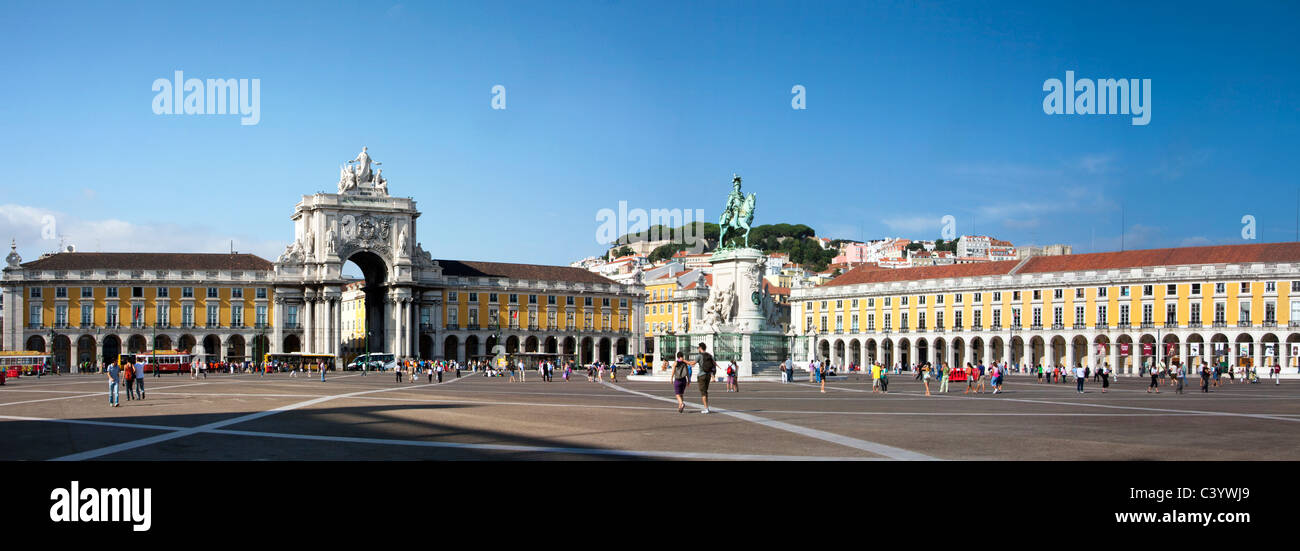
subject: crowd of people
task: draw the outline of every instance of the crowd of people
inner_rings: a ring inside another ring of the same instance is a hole
[[[1006,362],[969,362],[955,367],[946,362],[911,364],[873,362],[864,367],[854,363],[841,367],[832,362],[813,359],[805,367],[809,380],[825,392],[826,381],[840,373],[856,373],[871,377],[873,393],[888,393],[889,376],[910,372],[922,385],[925,395],[951,392],[951,382],[966,382],[962,394],[1002,393],[1005,375],[1016,373],[1034,375],[1038,384],[1060,384],[1075,383],[1077,392],[1084,393],[1085,381],[1091,379],[1106,394],[1116,374],[1109,365],[1067,368],[1059,366],[1013,365]],[[473,360],[463,364],[454,360],[426,360],[410,357],[398,359],[393,365],[395,381],[442,383],[447,372],[460,379],[463,369],[487,377],[507,377],[509,382],[527,382],[528,371],[536,370],[542,382],[552,382],[558,372],[564,382],[569,382],[577,367],[573,361],[554,361],[546,358],[527,368],[522,360],[500,364],[486,360]],[[1176,357],[1169,360],[1149,360],[1139,367],[1138,376],[1148,381],[1146,393],[1159,393],[1162,386],[1182,395],[1188,377],[1199,378],[1202,393],[1225,384],[1261,382],[1257,369],[1249,366],[1230,367],[1226,361],[1194,367],[1186,365]],[[162,373],[141,357],[135,362],[84,363],[78,366],[83,372],[104,374],[108,377],[110,406],[118,407],[120,391],[124,388],[128,401],[145,399],[145,377],[161,377]],[[332,366],[322,361],[313,365],[290,364],[283,362],[222,361],[194,362],[176,371],[177,376],[188,372],[192,378],[206,378],[208,373],[290,373],[290,377],[309,376],[318,371],[323,382]],[[685,351],[677,351],[675,364],[664,361],[660,370],[670,375],[681,412],[684,407],[681,395],[694,379],[704,401],[703,413],[708,413],[708,386],[717,376],[717,362],[700,342],[697,360],[688,362]],[[617,364],[595,361],[586,366],[588,382],[619,381]],[[727,392],[739,392],[739,368],[733,359],[724,369]],[[792,382],[798,369],[792,359],[788,358],[779,366],[781,382]],[[1280,366],[1265,367],[1275,385],[1280,384]],[[361,365],[362,377],[372,370],[387,371],[382,363]],[[4,384],[4,375],[0,372],[0,384]],[[36,370],[38,378],[44,370]]]

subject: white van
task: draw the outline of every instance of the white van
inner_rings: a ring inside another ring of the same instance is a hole
[[[353,362],[349,363],[347,367],[348,370],[361,370],[363,364],[368,364],[368,370],[391,370],[396,368],[395,355],[391,353],[371,353],[369,354],[362,354],[356,357]]]

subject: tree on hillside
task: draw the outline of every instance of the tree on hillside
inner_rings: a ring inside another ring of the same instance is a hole
[[[649,255],[648,260],[652,263],[668,259],[678,252],[686,250],[686,245],[679,243],[669,243],[655,248]]]

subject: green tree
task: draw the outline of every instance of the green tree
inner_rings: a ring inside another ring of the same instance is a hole
[[[670,258],[678,252],[686,250],[686,245],[678,243],[669,243],[655,248],[649,255],[648,260],[653,263],[662,260],[666,260]]]

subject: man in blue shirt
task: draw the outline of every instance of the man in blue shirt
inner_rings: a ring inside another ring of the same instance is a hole
[[[119,380],[121,372],[120,366],[115,362],[108,366],[107,371],[109,386],[109,398],[111,407],[119,407]]]

